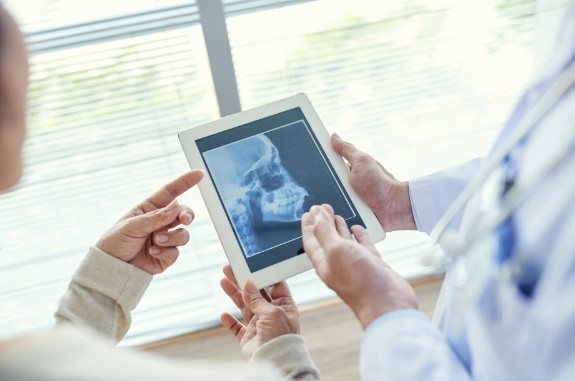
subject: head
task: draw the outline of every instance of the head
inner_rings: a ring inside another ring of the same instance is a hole
[[[22,150],[26,128],[28,73],[28,62],[27,53],[23,37],[16,23],[0,3],[0,192],[4,191],[15,185],[21,177],[22,169]]]
[[[243,191],[242,201],[249,206],[253,221],[266,223],[275,222],[279,223],[292,222],[299,222],[304,211],[303,206],[308,193],[304,188],[297,184],[281,161],[279,151],[269,138],[264,135],[256,135],[242,141],[242,147],[252,156],[246,163],[250,165],[240,177],[240,185]]]

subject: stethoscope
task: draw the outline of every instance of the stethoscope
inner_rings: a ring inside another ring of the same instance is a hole
[[[452,263],[470,253],[471,249],[491,236],[494,229],[510,215],[548,174],[552,172],[575,147],[575,126],[568,130],[570,135],[562,137],[558,146],[554,147],[554,151],[541,158],[542,161],[536,170],[525,176],[520,177],[501,199],[498,208],[490,213],[486,213],[473,222],[477,227],[473,229],[463,238],[456,232],[448,228],[449,226],[465,208],[468,203],[484,186],[500,167],[503,160],[538,124],[542,119],[575,84],[575,63],[571,63],[552,84],[549,88],[517,124],[516,128],[512,130],[506,140],[493,151],[478,173],[464,189],[451,206],[439,220],[430,234],[432,247],[422,258],[423,264],[431,268],[435,273],[444,273]]]

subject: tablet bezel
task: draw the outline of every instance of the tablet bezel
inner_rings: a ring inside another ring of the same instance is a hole
[[[255,108],[237,113],[181,132],[178,136],[190,167],[203,169],[206,173],[206,178],[201,181],[198,186],[227,257],[239,285],[243,286],[248,280],[252,280],[260,289],[312,268],[312,264],[306,255],[297,255],[291,258],[252,273],[249,268],[240,243],[237,239],[224,207],[219,197],[212,178],[207,169],[196,141],[205,137],[247,124],[294,108],[300,108],[331,165],[363,222],[372,240],[376,242],[385,239],[385,233],[373,212],[359,197],[349,184],[349,170],[345,162],[332,148],[330,142],[330,136],[306,94],[302,93]]]

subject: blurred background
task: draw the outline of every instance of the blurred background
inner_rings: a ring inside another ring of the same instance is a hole
[[[69,278],[87,250],[114,221],[154,189],[188,168],[176,133],[217,118],[301,92],[307,93],[329,131],[338,133],[378,159],[400,179],[410,179],[485,154],[517,98],[541,65],[550,47],[566,1],[504,0],[104,0],[90,2],[73,0],[3,0],[6,7],[15,15],[27,36],[31,58],[30,117],[25,174],[17,192],[0,195],[0,336],[10,336],[52,325],[52,314]],[[227,261],[199,194],[195,189],[181,199],[195,209],[197,218],[190,228],[191,242],[183,251],[177,265],[155,279],[134,315],[134,325],[124,345],[143,344],[217,325],[220,311],[233,309],[218,287],[222,265]],[[414,279],[430,273],[418,260],[428,240],[424,234],[397,232],[378,245],[385,259],[404,276]],[[311,271],[288,280],[298,303],[304,305],[334,296]]]

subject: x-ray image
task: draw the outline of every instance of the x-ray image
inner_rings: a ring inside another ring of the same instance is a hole
[[[247,258],[263,254],[289,242],[301,239],[300,221],[303,214],[314,204],[329,203],[335,208],[336,212],[346,218],[355,216],[354,211],[327,165],[320,151],[304,121],[300,120],[282,126],[270,129],[265,132],[242,138],[203,152],[204,159],[237,237]]]
[[[286,232],[290,225],[298,224],[304,211],[304,202],[309,193],[293,179],[283,165],[277,148],[267,136],[261,134],[238,141],[217,149],[207,152],[205,156],[213,170],[213,176],[219,190],[221,198],[232,221],[247,257],[254,255],[268,248],[275,243],[261,237],[259,230]],[[277,243],[283,243],[280,238]]]

